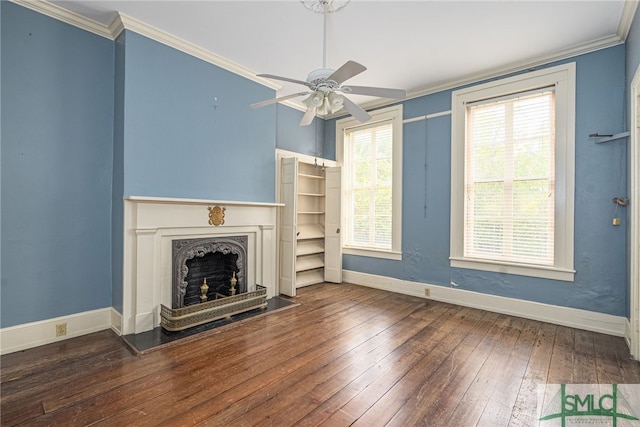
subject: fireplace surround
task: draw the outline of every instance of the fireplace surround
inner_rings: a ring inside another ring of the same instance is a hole
[[[247,292],[256,291],[256,284],[266,287],[268,299],[276,295],[276,210],[283,204],[270,203],[141,197],[130,196],[124,199],[124,249],[122,334],[135,334],[151,330],[160,325],[160,305],[173,306],[173,240],[222,238],[227,240],[239,236],[246,238],[246,275],[244,279]],[[209,214],[215,206],[221,207],[225,218],[219,225],[211,225]]]

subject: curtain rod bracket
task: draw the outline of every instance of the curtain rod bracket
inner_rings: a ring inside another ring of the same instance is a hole
[[[620,133],[616,134],[604,134],[594,133],[589,135],[590,138],[597,138],[593,141],[596,143],[603,143],[619,139],[625,138],[630,136],[630,131]]]

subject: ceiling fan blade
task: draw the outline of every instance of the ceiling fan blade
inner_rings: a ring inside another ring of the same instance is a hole
[[[272,79],[290,82],[299,84],[304,85],[311,88],[311,84],[308,82],[295,79],[269,74],[259,74],[256,76]]]
[[[372,96],[394,99],[402,99],[406,98],[406,91],[401,89],[383,88],[378,87],[356,86],[347,86],[341,89],[346,93],[361,95]]]
[[[343,102],[343,106],[347,112],[357,119],[359,121],[363,123],[366,122],[372,118],[367,112],[352,101],[345,97],[344,96]]]
[[[331,74],[328,78],[328,80],[332,80],[340,84],[348,79],[357,75],[361,73],[367,69],[366,67],[354,61],[349,60],[338,69]]]
[[[315,117],[316,107],[312,107],[308,108],[301,120],[299,124],[301,126],[306,126],[312,123],[312,122]]]
[[[296,97],[308,94],[310,92],[301,92],[293,94],[292,94],[272,99],[271,99],[256,103],[250,105],[251,108],[258,108],[282,101]]]

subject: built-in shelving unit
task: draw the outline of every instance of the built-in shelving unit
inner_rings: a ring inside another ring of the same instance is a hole
[[[296,205],[297,209],[296,259],[295,263],[296,277],[296,287],[306,286],[324,281],[324,256],[325,248],[324,241],[325,233],[324,229],[325,201],[325,176],[322,168],[308,163],[298,162]]]
[[[280,162],[279,189],[279,201],[285,205],[279,214],[279,293],[295,297],[297,288],[327,281],[338,283],[342,282],[342,260],[340,236],[340,168],[334,166],[325,168],[312,161],[304,161],[297,157],[281,157]]]

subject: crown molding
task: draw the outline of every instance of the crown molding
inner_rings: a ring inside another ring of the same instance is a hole
[[[360,105],[363,109],[368,110],[375,109],[424,96],[499,77],[532,69],[558,61],[569,59],[577,56],[619,45],[625,42],[617,35],[610,35],[565,49],[559,50],[539,57],[532,60],[521,61],[504,66],[469,75],[456,79],[448,80],[421,88],[409,91],[406,98],[400,101],[396,100],[383,100],[373,101]],[[336,113],[330,115],[324,116],[323,119],[331,119],[348,115],[344,113]]]
[[[113,40],[126,29],[137,33],[253,81],[276,91],[282,89],[282,85],[256,75],[254,71],[185,40],[119,12],[109,26],[90,19],[45,0],[9,0],[14,3],[95,34]],[[628,36],[639,1],[635,0],[625,0],[616,35],[608,36],[539,57],[533,60],[520,62],[455,79],[446,81],[409,91],[405,100],[416,98],[484,80],[541,66],[550,63],[624,43]],[[380,100],[368,102],[362,105],[365,110],[379,108],[397,103],[397,100]],[[304,106],[292,100],[288,100],[280,103],[300,111],[306,111]],[[346,114],[337,113],[320,117],[325,120],[344,116]]]
[[[264,78],[258,77],[254,71],[203,48],[160,29],[154,27],[128,15],[118,12],[116,17],[109,27],[119,33],[126,29],[137,33],[158,42],[183,52],[253,81],[275,90],[280,90],[282,86]]]
[[[108,39],[113,39],[112,35],[108,27],[103,24],[66,9],[55,4],[44,0],[9,0],[12,2],[29,9],[79,28]]]
[[[108,27],[112,37],[115,40],[125,29],[125,27],[120,13],[116,13],[116,15],[111,22]]]
[[[637,0],[626,0],[624,3],[623,9],[619,23],[617,33],[618,36],[621,40],[626,41],[632,25],[634,16],[640,2]]]
[[[454,79],[438,84],[412,91],[408,94],[407,99],[414,98],[478,82],[532,69],[555,62],[569,59],[578,56],[618,45],[625,42],[616,35],[610,35],[565,49],[559,50],[533,59],[513,63],[506,66],[498,67],[479,73],[469,75],[459,79]]]

